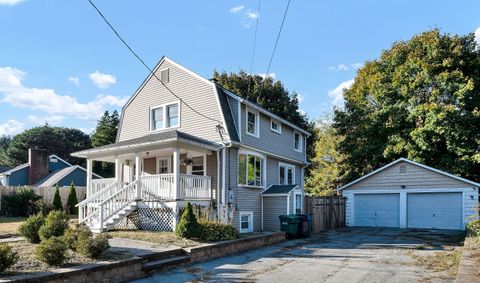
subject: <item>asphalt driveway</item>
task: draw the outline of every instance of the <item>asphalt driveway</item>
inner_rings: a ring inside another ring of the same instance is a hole
[[[297,282],[454,282],[454,271],[446,270],[441,264],[454,257],[459,251],[458,245],[463,239],[463,234],[455,231],[404,230],[398,229],[373,228],[346,228],[341,230],[333,231],[317,235],[313,239],[290,241],[276,245],[236,255],[162,272],[136,282]]]

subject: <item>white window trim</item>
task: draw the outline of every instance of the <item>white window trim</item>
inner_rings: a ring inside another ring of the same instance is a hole
[[[303,139],[304,139],[302,134],[296,131],[294,131],[293,138],[293,144],[294,150],[298,152],[302,152],[303,150]],[[298,142],[299,147],[298,149],[296,148],[295,147],[295,134],[298,134],[299,138],[299,144]]]
[[[277,120],[276,120],[272,118],[271,117],[270,123],[270,127],[271,131],[275,132],[276,133],[281,134],[282,132],[282,123]],[[272,127],[272,123],[276,123],[278,125],[278,129],[276,130]]]
[[[301,196],[300,203],[300,211],[301,209],[300,213],[303,213],[303,199],[302,194],[303,196],[302,192],[296,191],[294,193],[294,205],[293,210],[295,214],[297,209],[296,203],[296,199],[297,195],[300,195]]]
[[[168,173],[172,172],[171,162],[171,158],[168,156],[159,156],[161,157],[156,157],[156,170],[157,174],[161,174],[160,171],[160,160],[167,160]]]
[[[260,136],[260,117],[259,112],[254,110],[247,107],[246,106],[246,111],[245,128],[246,134],[259,138]],[[248,132],[248,114],[249,112],[255,115],[255,134]]]
[[[240,233],[248,233],[253,232],[253,222],[254,224],[253,215],[253,211],[239,211],[239,229]],[[247,215],[251,216],[249,218],[250,222],[249,223],[249,228],[247,229],[242,229],[242,217],[243,215]]]
[[[267,159],[266,155],[263,154],[255,151],[249,150],[241,149],[238,151],[237,158],[237,164],[238,166],[239,159],[239,155],[244,154],[251,155],[255,155],[263,158],[264,162],[263,163],[262,173],[263,177],[263,185],[261,186],[239,184],[239,179],[237,175],[237,185],[238,187],[255,188],[261,188],[266,189],[266,184],[267,180],[266,175],[266,167]],[[239,168],[236,169],[239,170]]]
[[[278,184],[281,185],[280,182],[280,167],[284,167],[293,169],[292,172],[292,185],[299,185],[295,183],[295,172],[295,165],[287,163],[281,162],[279,162],[278,165]],[[288,178],[288,172],[286,169],[285,172],[284,180],[287,180]]]
[[[155,133],[163,131],[172,129],[179,128],[181,124],[181,104],[179,100],[174,102],[166,103],[161,105],[153,106],[149,108],[149,129],[150,133]],[[177,126],[171,127],[166,127],[167,121],[167,106],[175,105],[176,104],[178,108],[178,122]],[[153,120],[152,114],[153,110],[158,109],[163,107],[163,127],[160,129],[153,129]]]

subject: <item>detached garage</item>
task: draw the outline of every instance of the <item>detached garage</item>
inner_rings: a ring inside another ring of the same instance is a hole
[[[441,229],[463,230],[470,219],[478,217],[478,191],[480,184],[439,170],[404,158],[401,158],[354,181],[338,189],[347,198],[346,207],[346,226],[381,227]]]

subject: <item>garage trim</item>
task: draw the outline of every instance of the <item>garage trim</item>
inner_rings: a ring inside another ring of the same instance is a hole
[[[400,194],[400,228],[407,228],[407,194],[412,193],[462,193],[462,227],[465,227],[466,223],[465,218],[465,193],[472,190],[471,186],[469,188],[462,188],[422,189],[399,189],[395,190],[389,189],[359,190],[350,191],[348,192],[352,194],[349,200],[351,207],[352,212],[356,211],[355,210],[354,204],[355,202],[355,194]],[[351,222],[355,224],[355,213],[352,213],[351,218]]]

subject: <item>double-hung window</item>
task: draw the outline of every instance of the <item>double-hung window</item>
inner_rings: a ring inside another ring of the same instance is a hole
[[[161,130],[162,129],[178,127],[180,118],[179,109],[179,103],[178,102],[151,108],[151,114],[150,112],[151,120],[151,131]]]
[[[204,157],[202,156],[198,156],[200,157],[192,157],[191,174],[194,175],[198,175],[203,176],[205,172],[204,169]]]
[[[239,154],[238,179],[238,185],[261,187],[264,185],[264,176],[263,174],[264,158],[260,156],[251,154]]]
[[[302,149],[302,145],[303,141],[302,142],[302,137],[299,133],[295,132],[294,133],[294,150],[296,151],[300,151],[301,153]]]
[[[290,185],[294,184],[295,176],[295,167],[292,165],[281,163],[280,162],[279,169],[279,184],[282,185]]]
[[[278,122],[272,119],[271,122],[271,130],[274,132],[281,134],[281,123]]]
[[[239,212],[240,220],[240,232],[243,233],[253,232],[253,212]]]
[[[259,113],[257,113],[247,109],[247,114],[246,129],[247,133],[256,137],[259,137]]]

